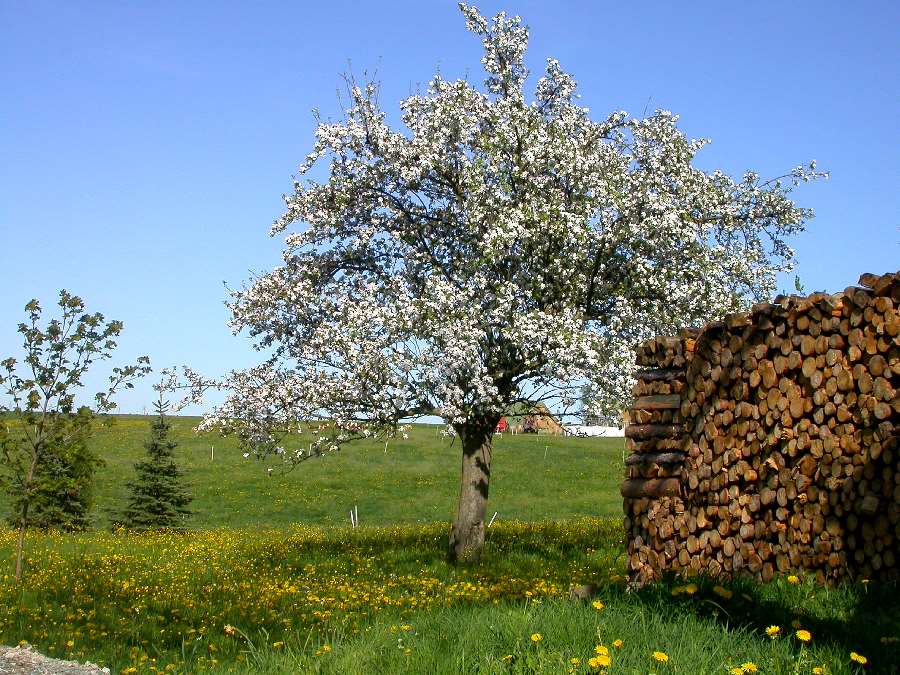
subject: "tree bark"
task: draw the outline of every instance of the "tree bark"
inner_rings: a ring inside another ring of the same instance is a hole
[[[451,530],[449,546],[449,559],[452,564],[473,564],[479,562],[484,542],[484,524],[490,477],[492,454],[492,438],[496,421],[463,426],[457,429],[462,445],[462,460],[459,497],[457,514]]]
[[[25,536],[28,523],[28,514],[30,502],[30,493],[31,485],[37,465],[37,454],[35,453],[32,458],[25,480],[24,491],[25,500],[24,498],[20,519],[15,556],[15,580],[18,585],[21,580],[23,565],[23,556]]]

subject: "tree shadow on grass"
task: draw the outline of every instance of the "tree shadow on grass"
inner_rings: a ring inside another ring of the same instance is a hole
[[[864,672],[879,673],[900,673],[900,584],[895,582],[871,583],[845,583],[825,586],[810,580],[791,584],[785,577],[763,585],[750,578],[736,578],[730,582],[701,577],[688,581],[674,577],[670,577],[628,595],[620,585],[602,589],[603,594],[617,594],[645,604],[657,611],[669,613],[691,613],[702,619],[713,620],[729,629],[741,628],[764,637],[769,626],[780,626],[780,639],[797,640],[795,631],[799,628],[809,631],[815,644],[819,646],[831,646],[848,656],[852,652],[865,655],[869,662]]]

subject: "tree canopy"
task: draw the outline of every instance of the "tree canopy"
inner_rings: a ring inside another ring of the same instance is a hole
[[[380,105],[377,84],[348,81],[349,106],[342,121],[319,120],[314,147],[302,165],[272,235],[285,235],[284,263],[232,295],[233,329],[248,331],[271,356],[261,365],[229,376],[230,397],[204,424],[236,432],[257,450],[278,452],[295,462],[336,448],[353,438],[397,429],[402,420],[437,413],[460,434],[489,428],[514,403],[543,401],[557,407],[575,403],[587,383],[598,408],[618,408],[629,394],[635,344],[645,338],[716,317],[773,294],[777,273],[791,269],[792,252],[785,239],[801,230],[812,213],[795,205],[788,196],[798,183],[820,176],[813,162],[768,181],[751,171],[738,179],[697,168],[692,161],[707,141],[686,139],[673,114],[662,109],[641,120],[619,111],[595,120],[578,99],[575,80],[550,58],[529,99],[526,95],[528,30],[519,18],[500,13],[490,21],[472,7],[460,5],[467,27],[483,44],[484,87],[436,75],[424,90],[401,102],[403,128],[392,129]],[[321,421],[313,437],[288,448],[284,434],[313,419]],[[306,178],[316,164],[327,167],[326,181]]]

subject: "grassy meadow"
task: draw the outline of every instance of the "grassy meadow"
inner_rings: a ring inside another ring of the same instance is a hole
[[[413,425],[408,439],[396,438],[388,443],[362,440],[346,449],[303,463],[289,472],[280,460],[262,461],[243,457],[234,439],[193,432],[200,418],[172,417],[172,437],[179,445],[175,452],[194,496],[189,527],[281,527],[295,524],[322,525],[349,524],[349,510],[356,504],[361,524],[427,523],[450,520],[454,514],[459,480],[459,444],[441,436],[438,425]],[[578,439],[530,434],[495,436],[494,467],[490,488],[490,507],[502,518],[529,520],[560,519],[590,516],[617,516],[622,512],[618,486],[624,471],[622,439]],[[108,426],[99,428],[92,442],[107,466],[97,473],[95,519],[98,527],[106,527],[125,503],[125,482],[133,477],[133,464],[143,451],[142,443],[148,437],[151,418],[138,416],[110,416]],[[0,495],[0,509],[6,509],[5,496]]]
[[[197,419],[174,419],[177,452],[195,496],[195,514],[184,532],[148,533],[110,532],[106,526],[124,501],[124,485],[149,429],[149,418],[124,416],[96,434],[95,446],[108,464],[98,475],[96,529],[83,534],[29,533],[25,579],[18,588],[11,579],[14,531],[0,529],[0,580],[0,644],[30,643],[47,655],[108,665],[113,673],[200,672],[275,673],[754,673],[900,672],[900,600],[895,588],[863,583],[824,588],[812,580],[781,578],[765,586],[750,581],[670,580],[635,592],[626,586],[618,487],[623,471],[622,440],[522,436],[497,438],[489,506],[500,514],[488,533],[482,566],[456,569],[445,562],[446,540],[456,497],[459,449],[427,425],[413,427],[409,440],[362,444],[283,473],[281,467],[243,458],[231,440],[193,434]],[[597,588],[589,601],[571,600],[570,587],[591,583]],[[362,527],[350,529],[348,511],[355,503]]]

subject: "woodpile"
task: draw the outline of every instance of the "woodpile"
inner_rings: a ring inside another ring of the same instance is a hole
[[[630,575],[643,583],[666,571],[719,575],[746,572],[766,581],[788,571],[812,573],[822,580],[846,577],[893,578],[900,576],[900,446],[900,273],[860,276],[860,285],[835,294],[781,297],[697,330],[651,340],[638,349],[639,370],[626,438],[626,478],[623,489]]]

